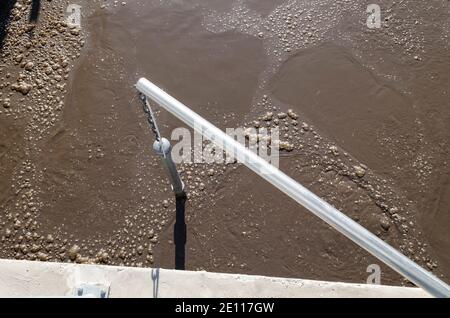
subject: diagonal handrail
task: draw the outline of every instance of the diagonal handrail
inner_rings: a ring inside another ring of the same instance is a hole
[[[197,114],[180,102],[146,79],[142,77],[136,84],[136,89],[157,103],[192,128],[214,142],[226,152],[233,151],[232,155],[236,155],[237,159],[260,176],[323,220],[331,226],[405,277],[435,297],[450,297],[450,287],[431,273],[424,269],[404,255],[316,195],[272,165]]]

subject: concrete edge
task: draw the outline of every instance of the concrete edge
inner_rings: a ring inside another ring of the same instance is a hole
[[[205,297],[218,298],[312,298],[321,297],[333,298],[337,297],[350,298],[415,298],[430,297],[424,290],[414,288],[342,283],[286,278],[279,278],[233,274],[226,274],[205,272],[179,271],[163,269],[121,267],[115,266],[89,265],[9,260],[0,260],[0,297],[57,297],[73,295],[75,288],[83,283],[108,285],[111,298],[141,297],[146,298],[201,298]]]

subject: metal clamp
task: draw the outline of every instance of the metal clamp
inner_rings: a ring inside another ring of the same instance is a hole
[[[172,189],[176,196],[185,196],[185,191],[184,193],[185,188],[180,176],[177,170],[176,165],[172,158],[171,153],[172,148],[170,142],[165,138],[161,138],[160,140],[156,140],[153,145],[153,149],[158,155],[162,156],[164,165],[168,171],[170,180],[172,185]]]

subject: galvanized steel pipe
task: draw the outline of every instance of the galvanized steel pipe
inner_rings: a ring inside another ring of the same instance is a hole
[[[357,223],[272,165],[229,136],[180,102],[146,79],[142,77],[136,85],[137,89],[192,128],[214,142],[225,151],[233,150],[237,159],[260,176],[303,206],[341,233],[382,261],[396,271],[435,297],[450,297],[450,287],[445,283]]]

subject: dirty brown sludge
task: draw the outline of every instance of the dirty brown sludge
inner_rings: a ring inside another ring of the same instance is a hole
[[[219,127],[280,128],[280,168],[298,181],[425,268],[449,283],[450,276],[450,169],[448,164],[450,133],[450,41],[449,1],[380,1],[382,17],[381,28],[367,28],[367,1],[296,0],[176,1],[81,1],[82,22],[80,28],[67,24],[66,13],[70,0],[5,1],[0,4],[0,258],[47,261],[173,268],[173,230],[175,202],[163,166],[151,148],[154,138],[149,130],[133,86],[139,77],[146,77]],[[188,229],[187,269],[364,283],[370,263],[382,266],[382,284],[409,285],[407,281],[241,165],[240,164],[183,164],[179,166],[189,197],[186,208]],[[169,137],[174,128],[184,126],[169,114],[156,108],[163,135]]]

